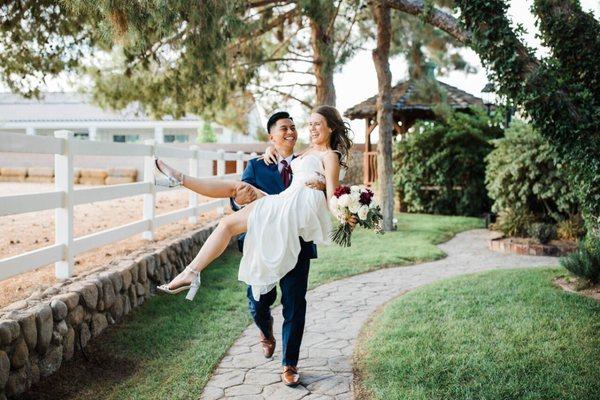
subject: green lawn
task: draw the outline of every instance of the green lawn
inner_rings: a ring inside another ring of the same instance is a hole
[[[310,281],[312,287],[341,278],[358,274],[388,266],[405,265],[442,258],[444,254],[435,245],[448,240],[458,232],[478,228],[483,228],[483,220],[467,217],[439,216],[420,214],[400,214],[398,218],[398,231],[376,236],[372,231],[358,229],[353,234],[351,247],[342,249],[338,246],[319,247],[318,252],[319,258],[311,263]]]
[[[90,398],[115,399],[193,399],[197,398],[215,366],[233,342],[251,321],[248,311],[244,285],[237,281],[237,270],[240,257],[238,251],[230,251],[203,274],[203,286],[193,303],[184,300],[184,296],[155,296],[146,305],[129,316],[123,324],[110,328],[105,335],[102,345],[90,345],[87,350],[91,362],[71,362],[30,393],[31,399],[86,399]],[[399,231],[381,236],[359,229],[354,233],[353,246],[348,250],[335,246],[319,248],[319,259],[311,264],[311,286],[389,265],[397,265],[440,258],[444,255],[433,245],[449,238],[457,232],[482,226],[481,220],[473,218],[402,214],[399,218]]]
[[[355,358],[361,380],[362,397],[374,399],[494,399],[597,399],[600,392],[600,302],[555,289],[551,279],[565,272],[555,269],[525,270],[495,271],[447,280],[415,290],[391,302],[363,331]]]

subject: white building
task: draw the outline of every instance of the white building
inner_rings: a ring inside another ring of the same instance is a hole
[[[166,117],[160,120],[153,119],[143,114],[138,107],[133,105],[121,111],[103,109],[91,103],[88,96],[76,93],[51,92],[44,93],[40,99],[27,99],[11,93],[0,93],[0,132],[23,133],[33,135],[53,135],[54,130],[65,129],[73,131],[77,137],[90,140],[122,142],[138,142],[148,139],[154,139],[159,143],[195,143],[198,131],[204,124],[203,120],[195,116],[189,116],[179,119],[175,119]],[[212,124],[219,143],[247,143],[256,142],[258,133],[264,128],[259,111],[256,106],[247,115],[249,132],[239,133],[217,124]]]

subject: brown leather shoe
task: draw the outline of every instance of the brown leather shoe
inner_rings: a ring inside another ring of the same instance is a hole
[[[270,325],[269,329],[270,337],[266,337],[259,329],[259,334],[260,342],[262,346],[263,353],[266,358],[271,358],[274,352],[276,343],[275,339],[273,335],[273,318],[271,318]]]
[[[297,368],[294,366],[284,366],[283,371],[281,375],[282,382],[287,386],[297,386],[300,382],[300,375],[298,372]]]

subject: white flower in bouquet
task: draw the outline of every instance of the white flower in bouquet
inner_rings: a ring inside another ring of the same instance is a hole
[[[351,236],[353,228],[348,222],[348,218],[352,217],[356,218],[359,226],[370,229],[374,229],[376,233],[382,233],[379,227],[383,217],[373,198],[374,194],[371,190],[358,185],[350,186],[342,185],[335,189],[334,196],[330,201],[329,205],[333,215],[339,222],[338,226],[331,232],[331,237],[334,242],[342,246],[347,247],[351,245]]]
[[[336,210],[338,206],[338,198],[336,196],[332,196],[329,202],[330,209],[332,210]]]
[[[344,194],[338,198],[338,207],[342,208],[344,207],[348,207],[351,200],[350,196],[348,194]]]
[[[369,207],[365,205],[361,205],[357,213],[360,220],[366,220],[369,212]]]
[[[359,201],[360,198],[355,199],[352,195],[348,207],[349,211],[353,214],[356,214],[361,206],[360,202]]]
[[[345,216],[343,211],[338,208],[334,210],[333,215],[339,222],[345,221]]]

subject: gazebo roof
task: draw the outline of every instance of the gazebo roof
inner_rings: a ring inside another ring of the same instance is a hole
[[[397,121],[401,115],[414,119],[423,118],[432,118],[435,104],[423,102],[415,97],[416,84],[414,80],[408,80],[399,83],[392,88],[392,99],[393,105],[394,117]],[[465,110],[472,106],[478,106],[483,107],[483,100],[455,87],[436,80],[439,86],[446,95],[445,102],[454,109],[459,110]],[[376,108],[377,94],[364,101],[346,110],[344,115],[351,119],[357,119],[376,118]]]

